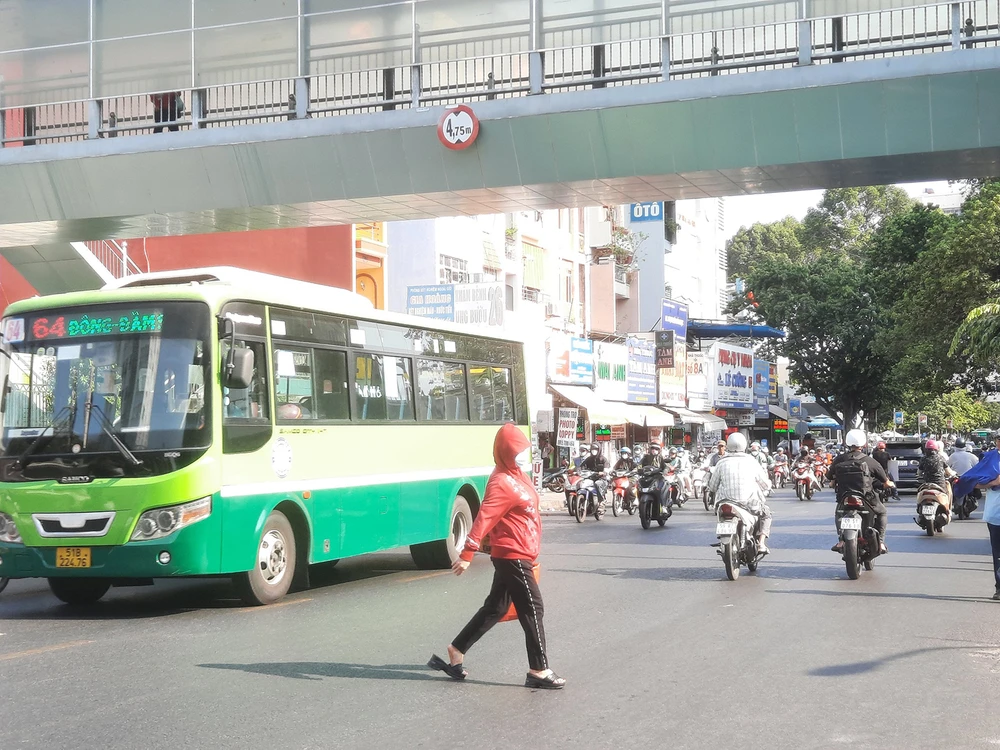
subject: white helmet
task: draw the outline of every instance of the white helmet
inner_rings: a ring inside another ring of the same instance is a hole
[[[735,453],[742,453],[746,451],[747,445],[747,438],[742,434],[738,432],[734,432],[728,437],[726,443],[728,451]]]
[[[864,447],[868,441],[865,432],[860,429],[852,429],[847,434],[845,440],[847,447]]]

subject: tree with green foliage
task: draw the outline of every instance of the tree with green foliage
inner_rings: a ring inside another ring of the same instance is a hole
[[[802,226],[799,221],[789,216],[779,221],[766,224],[758,222],[749,227],[742,227],[726,244],[729,278],[744,278],[758,264],[766,258],[784,259],[789,262],[798,263],[804,259],[801,244],[797,236]]]
[[[804,387],[829,413],[842,415],[848,427],[855,426],[859,413],[877,408],[884,403],[889,366],[873,347],[878,315],[873,292],[862,267],[846,258],[836,257],[792,264],[773,258],[765,259],[748,274],[747,282],[758,305],[753,312],[768,324],[785,330],[788,336],[778,344],[778,351],[789,358],[789,373],[793,382]]]
[[[807,253],[826,255],[836,254],[855,256],[865,242],[886,219],[906,212],[915,203],[903,189],[891,185],[826,190],[817,207],[809,209],[802,223],[799,235],[800,242]]]
[[[956,388],[938,396],[920,411],[928,415],[928,427],[931,432],[939,432],[953,431],[961,433],[968,433],[976,429],[989,426],[992,422],[992,412],[984,401],[977,400],[964,388]],[[952,423],[951,429],[947,426],[949,418]]]

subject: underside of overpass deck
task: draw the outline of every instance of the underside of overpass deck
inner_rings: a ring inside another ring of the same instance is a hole
[[[448,151],[437,140],[436,127],[444,109],[437,107],[0,150],[0,247],[19,247],[87,240],[294,227],[690,198],[922,180],[970,178],[1000,174],[1000,47],[945,53],[591,90],[475,103],[482,126],[477,144],[464,151]]]

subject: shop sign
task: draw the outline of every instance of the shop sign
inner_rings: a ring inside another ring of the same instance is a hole
[[[570,375],[570,382],[574,384],[591,386],[594,382],[594,353],[593,342],[587,339],[572,337],[570,341],[569,363]]]
[[[449,285],[407,286],[407,313],[411,315],[450,321],[454,320],[454,306],[455,286]]]
[[[504,283],[488,283],[462,284],[454,286],[454,322],[479,327],[500,327],[504,326],[505,302]]]
[[[631,403],[656,404],[656,382],[655,345],[652,341],[636,337],[629,337],[627,341],[628,359],[628,372],[627,401]]]
[[[688,408],[693,411],[706,412],[711,409],[708,372],[708,365],[706,352],[687,352],[686,381],[686,391]]]
[[[709,354],[712,371],[713,405],[738,409],[753,409],[754,403],[753,381],[754,377],[754,359],[752,350],[716,342],[711,348]]]
[[[802,402],[800,398],[793,398],[789,400],[788,404],[789,418],[802,418]]]
[[[688,316],[688,309],[686,305],[671,300],[663,299],[661,307],[661,331],[672,331],[674,340],[673,355],[673,366],[666,368],[658,368],[659,403],[664,406],[686,407],[687,332]]]
[[[595,393],[600,398],[610,401],[626,401],[628,397],[628,349],[625,345],[600,342],[593,343],[596,380]]]
[[[777,365],[776,363],[768,363],[769,369],[769,395],[768,400],[770,404],[776,405],[779,403],[778,396],[778,388]]]
[[[770,414],[768,401],[769,397],[770,373],[770,367],[768,362],[755,359],[753,363],[753,383],[754,405],[755,414],[758,418],[767,419]]]
[[[625,425],[611,425],[611,439],[617,441],[626,441],[626,429]]]
[[[754,412],[750,411],[751,412],[740,413],[737,418],[737,426],[754,426],[756,422]]]
[[[598,442],[609,442],[612,438],[612,427],[609,425],[594,425],[594,439]]]
[[[656,365],[657,369],[674,368],[675,332],[668,330],[656,331]]]
[[[556,444],[559,447],[574,448],[576,441],[576,433],[578,418],[578,410],[574,408],[560,408]]]
[[[789,426],[787,420],[775,418],[772,424],[772,429],[774,433],[779,434],[787,434],[789,430]]]

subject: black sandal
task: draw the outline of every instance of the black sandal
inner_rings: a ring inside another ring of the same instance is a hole
[[[557,676],[552,672],[544,678],[536,676],[529,672],[526,674],[525,687],[536,689],[561,689],[566,685],[566,680]]]
[[[447,662],[435,654],[431,658],[427,664],[428,668],[445,672],[451,678],[457,680],[464,680],[468,674],[461,664],[453,665]]]

